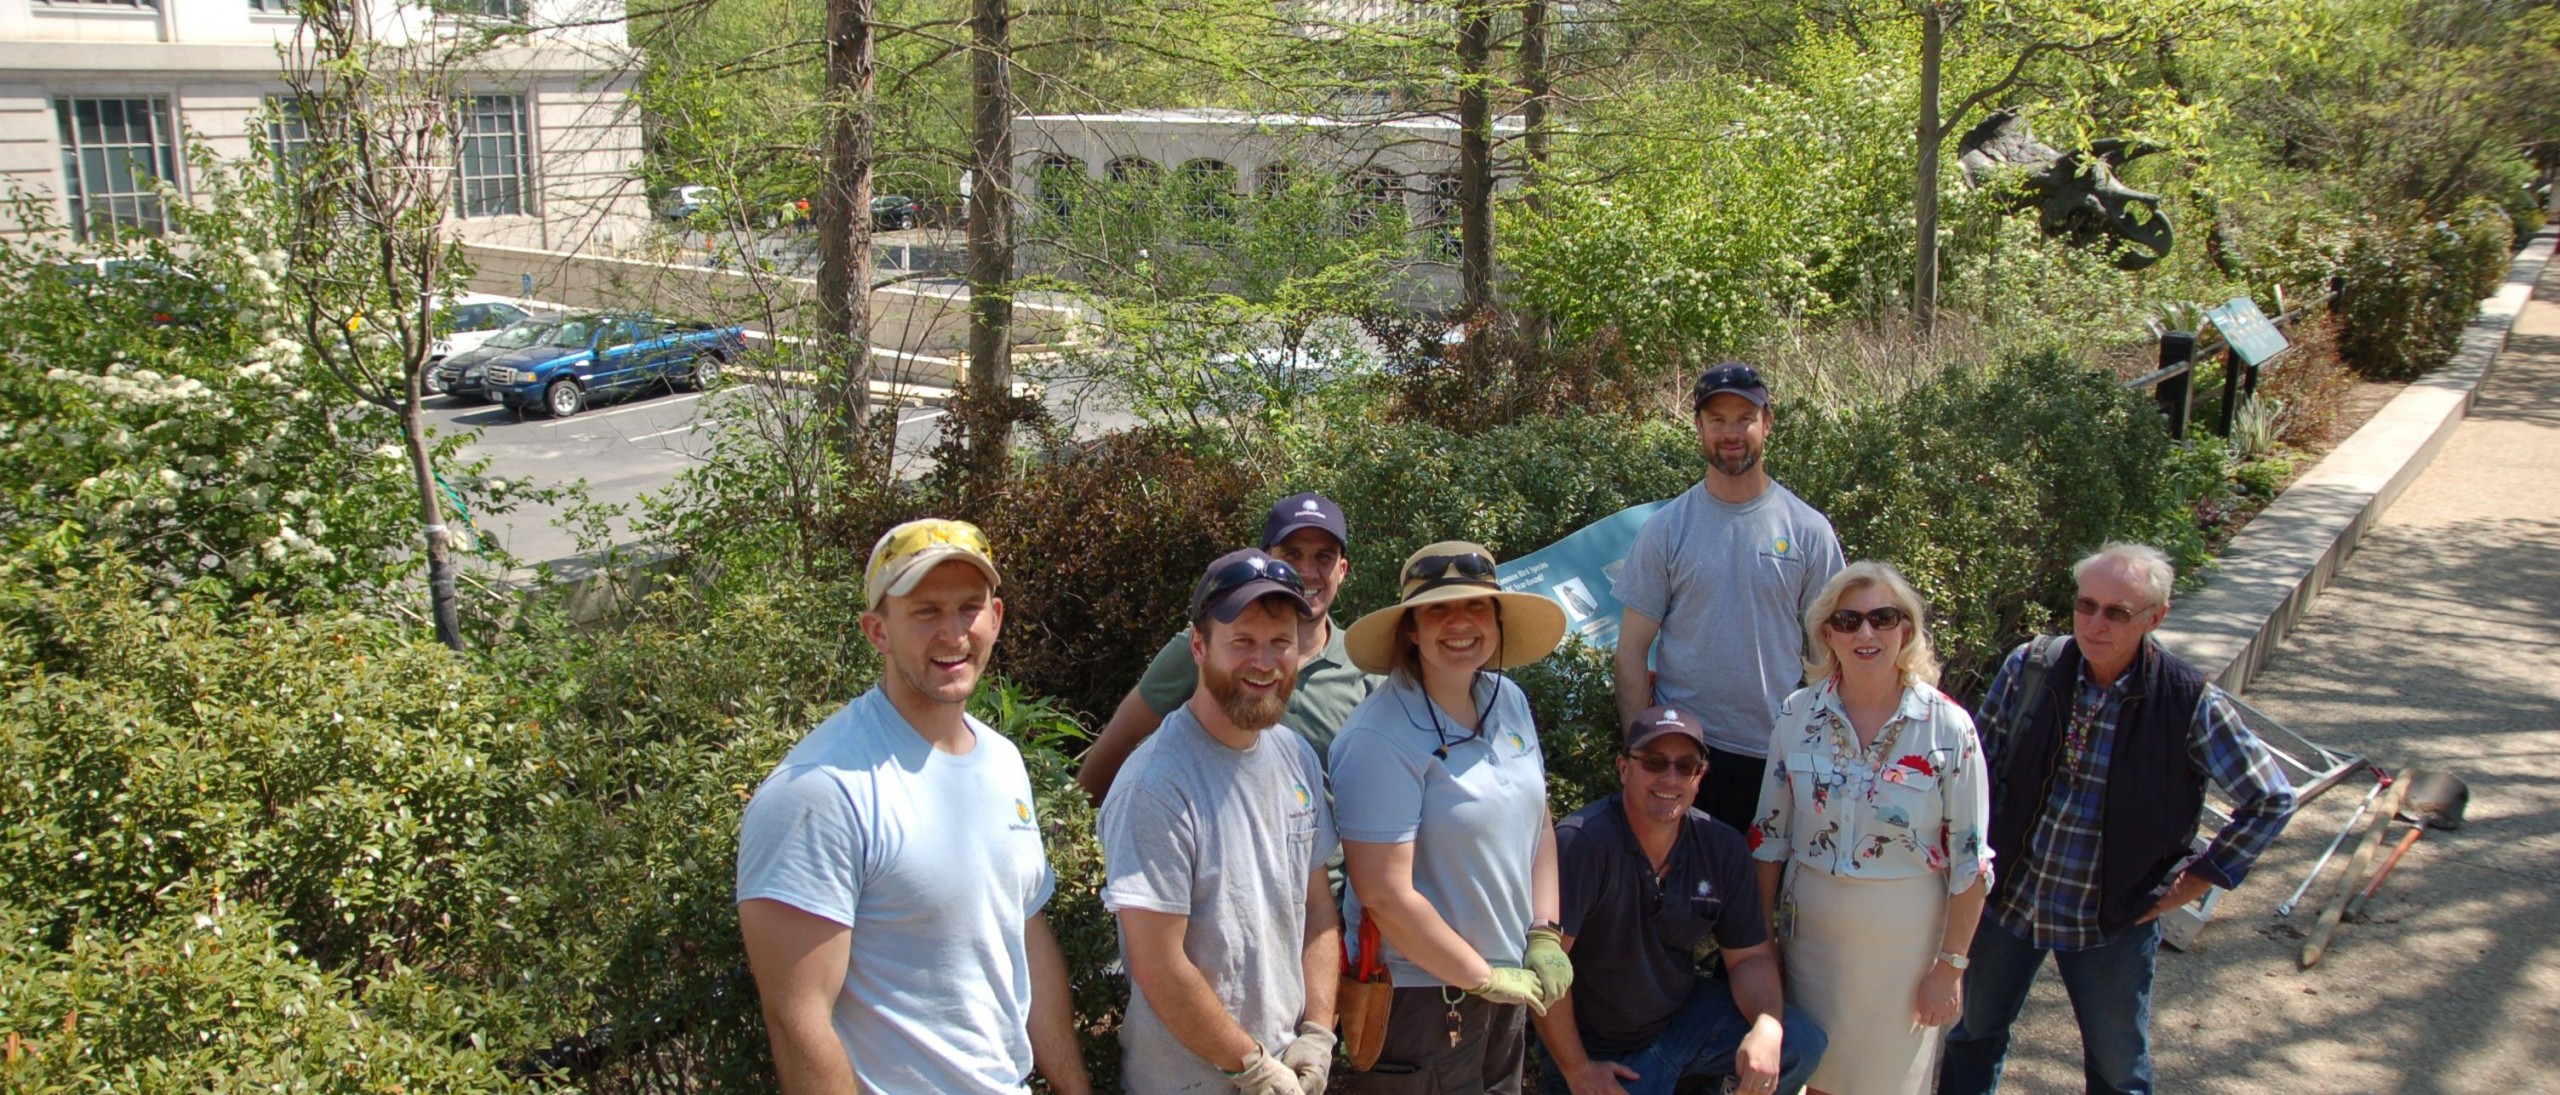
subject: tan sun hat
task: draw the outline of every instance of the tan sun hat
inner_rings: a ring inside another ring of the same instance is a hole
[[[1345,650],[1354,664],[1363,671],[1384,675],[1394,670],[1398,629],[1407,609],[1434,602],[1489,597],[1499,606],[1503,643],[1484,669],[1509,669],[1533,663],[1549,655],[1561,642],[1568,624],[1561,605],[1541,595],[1506,591],[1499,588],[1494,555],[1479,544],[1449,540],[1424,547],[1409,556],[1400,572],[1401,601],[1361,616],[1345,633]]]

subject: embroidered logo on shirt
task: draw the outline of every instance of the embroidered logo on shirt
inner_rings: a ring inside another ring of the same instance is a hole
[[[1033,814],[1030,806],[1027,801],[1017,798],[1014,803],[1017,822],[1008,828],[1018,831],[1028,830],[1032,828]]]
[[[1517,730],[1505,731],[1504,740],[1516,756],[1525,756],[1528,751],[1528,742]]]
[[[1292,785],[1298,808],[1302,810],[1310,808],[1312,804],[1312,796],[1307,787],[1301,783]]]

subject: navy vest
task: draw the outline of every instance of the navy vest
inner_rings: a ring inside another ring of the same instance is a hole
[[[2146,638],[2118,720],[2103,799],[2099,871],[2099,930],[2110,940],[2145,914],[2166,891],[2173,871],[2192,853],[2206,782],[2189,758],[2190,729],[2206,683],[2198,671]],[[1992,790],[1989,836],[2003,893],[2026,873],[2004,865],[2023,862],[2058,764],[2083,663],[2074,643],[2066,639],[2036,696],[2013,698],[2027,718],[2012,733]]]

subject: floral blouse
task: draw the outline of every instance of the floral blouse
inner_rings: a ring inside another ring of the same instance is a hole
[[[1971,716],[1954,701],[1926,684],[1906,686],[1901,706],[1867,749],[1861,751],[1832,679],[1794,692],[1784,703],[1772,737],[1756,820],[1746,835],[1756,860],[1781,864],[1791,858],[1809,867],[1853,878],[1892,879],[1944,873],[1948,895],[1958,894],[1990,875],[1992,855],[1984,837],[1988,819],[1988,776]]]

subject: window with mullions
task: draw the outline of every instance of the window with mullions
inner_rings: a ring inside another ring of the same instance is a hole
[[[177,150],[167,97],[95,98],[63,97],[55,100],[70,225],[82,240],[108,225],[159,234],[168,230],[167,214],[154,187],[156,180],[178,180]]]
[[[265,99],[267,144],[274,157],[277,181],[282,184],[307,161],[310,147],[310,136],[297,99],[289,96],[271,95]]]
[[[160,7],[158,0],[37,0],[33,7],[37,10],[54,9],[117,9],[155,11]]]
[[[459,213],[468,218],[525,214],[529,175],[525,97],[513,95],[473,95],[462,104],[457,180]]]
[[[523,23],[529,15],[529,0],[434,0],[433,6],[436,11],[447,14],[496,20],[512,23]]]
[[[291,14],[297,9],[293,0],[246,0],[248,10],[253,13],[270,14]]]

